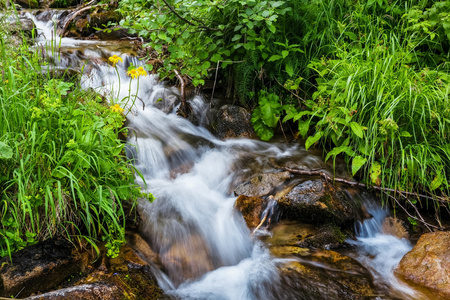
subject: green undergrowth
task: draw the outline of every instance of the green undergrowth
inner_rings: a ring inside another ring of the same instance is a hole
[[[243,105],[253,109],[252,122],[256,132],[264,140],[270,140],[284,121],[306,142],[306,148],[319,147],[323,149],[325,160],[343,157],[348,163],[349,172],[364,183],[384,188],[422,194],[428,197],[410,197],[409,203],[419,206],[449,206],[450,143],[449,130],[450,122],[449,99],[450,1],[410,0],[406,1],[376,0],[296,0],[274,1],[209,0],[189,1],[168,0],[152,1],[122,0],[118,9],[127,17],[120,24],[146,39],[153,63],[157,52],[158,71],[163,78],[174,78],[177,71],[194,85],[201,85],[208,79],[227,87],[228,92]]]
[[[118,138],[119,133],[126,134],[126,130],[123,126],[125,118],[122,114],[109,108],[101,97],[91,92],[81,90],[75,80],[55,79],[50,68],[40,68],[44,63],[35,49],[30,49],[26,42],[16,45],[6,31],[2,32],[0,64],[1,75],[0,94],[0,190],[0,256],[5,256],[30,244],[55,236],[63,236],[74,241],[86,240],[93,245],[98,241],[105,241],[111,256],[117,251],[117,247],[124,242],[124,230],[128,207],[134,207],[137,197],[141,196],[140,189],[134,182],[136,170],[127,162],[124,152],[125,143]]]

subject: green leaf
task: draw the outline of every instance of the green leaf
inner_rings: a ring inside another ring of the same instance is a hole
[[[354,152],[351,147],[343,145],[341,145],[341,146],[333,148],[327,155],[325,159],[326,162],[331,156],[335,157],[343,152],[350,156],[354,156]]]
[[[174,35],[176,31],[175,28],[169,27],[168,29],[167,27],[167,31],[170,35]]]
[[[11,147],[6,144],[2,142],[0,142],[0,159],[8,159],[12,158],[13,154],[13,151]]]
[[[282,59],[283,59],[283,57],[279,55],[273,55],[269,58],[268,62],[276,61]]]
[[[409,132],[405,131],[402,131],[400,134],[401,137],[408,137],[408,138],[412,136]]]
[[[367,160],[366,158],[359,155],[355,157],[354,157],[352,161],[352,175],[354,176],[359,169],[367,162]]]
[[[313,136],[308,137],[308,139],[306,140],[305,147],[307,151],[309,149],[311,145],[315,144],[323,135],[324,133],[323,131],[319,131]]]
[[[282,53],[282,57],[285,58],[289,55],[289,51],[285,50],[283,50]]]
[[[298,124],[299,133],[303,136],[301,137],[305,137],[309,129],[310,119],[309,119],[305,121],[299,121]]]
[[[288,64],[286,64],[285,69],[287,73],[290,76],[288,77],[292,77],[294,75],[294,71],[292,65]]]
[[[262,140],[266,141],[270,140],[273,136],[274,133],[272,129],[265,124],[262,119],[262,116],[260,108],[258,107],[259,108],[255,108],[252,114],[252,118],[251,121],[256,133]]]
[[[369,173],[370,171],[370,175],[371,181],[373,184],[378,186],[381,185],[381,180],[379,177],[379,176],[381,173],[381,166],[378,162],[374,162],[371,167]]]
[[[261,116],[261,118],[267,126],[271,128],[276,127],[279,120],[282,107],[279,101],[279,97],[273,94],[269,94],[265,97],[265,93],[261,93],[259,101]]]
[[[276,31],[276,29],[274,25],[268,25],[268,29],[273,33],[277,32]]]
[[[431,191],[432,191],[438,188],[442,185],[444,178],[444,177],[441,172],[438,171],[437,174],[431,183],[430,186]]]
[[[354,133],[360,138],[362,139],[363,137],[363,131],[364,127],[359,124],[355,122],[351,122],[350,125],[351,128],[353,132]]]

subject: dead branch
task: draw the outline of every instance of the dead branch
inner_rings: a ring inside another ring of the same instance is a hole
[[[186,101],[185,90],[185,81],[178,71],[179,70],[174,70],[174,72],[176,76],[180,82],[181,87],[180,92],[181,103],[179,111],[183,117],[187,117],[188,113],[188,105]]]

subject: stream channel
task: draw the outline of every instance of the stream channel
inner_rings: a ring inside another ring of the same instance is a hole
[[[153,267],[159,283],[165,293],[178,299],[421,299],[427,299],[394,276],[393,271],[403,255],[412,248],[409,241],[382,233],[381,224],[389,212],[376,204],[375,200],[365,197],[366,209],[373,217],[355,225],[356,239],[346,241],[349,246],[345,254],[362,265],[372,278],[375,292],[364,297],[344,296],[333,290],[333,283],[340,277],[354,275],[352,271],[338,270],[329,264],[312,259],[312,255],[280,257],[271,254],[263,236],[272,236],[271,230],[260,229],[255,235],[250,231],[241,215],[233,208],[236,198],[233,193],[236,186],[257,172],[263,173],[273,168],[267,163],[271,159],[282,159],[311,168],[326,168],[321,157],[305,150],[298,143],[269,143],[248,139],[218,140],[206,129],[176,115],[179,90],[159,81],[155,75],[133,79],[126,75],[126,70],[130,63],[137,65],[143,64],[130,54],[131,42],[79,40],[59,37],[56,33],[62,10],[26,12],[39,30],[37,41],[38,48],[46,47],[57,68],[82,70],[81,85],[85,88],[92,88],[107,97],[111,103],[117,103],[118,99],[136,99],[134,106],[130,100],[123,111],[127,114],[129,131],[128,142],[128,155],[145,178],[146,184],[138,177],[136,181],[147,191],[153,193],[156,199],[153,203],[141,201],[138,209],[142,219],[140,231],[152,248],[161,257],[161,265]],[[281,270],[294,263],[328,273],[327,282],[307,282],[305,278],[285,278]],[[199,95],[188,99],[202,124],[208,124],[210,104]],[[124,60],[116,65],[117,70],[108,63],[108,56],[119,55]],[[183,261],[174,261],[173,256],[188,258]],[[313,291],[305,291],[305,287]],[[123,108],[125,103],[119,103]]]

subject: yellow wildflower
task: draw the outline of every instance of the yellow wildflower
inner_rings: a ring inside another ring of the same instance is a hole
[[[138,71],[137,69],[133,69],[129,71],[126,74],[134,79],[135,78],[139,77],[141,75]]]
[[[139,75],[146,76],[148,75],[145,69],[144,69],[142,66],[138,68],[137,71],[139,74]]]
[[[116,105],[110,107],[111,110],[115,112],[121,113],[125,110],[118,105],[119,104],[114,104]]]
[[[122,58],[116,55],[112,55],[114,56],[109,57],[109,62],[110,60],[113,64],[114,67],[117,62],[118,64],[118,60],[119,61],[123,62]]]

